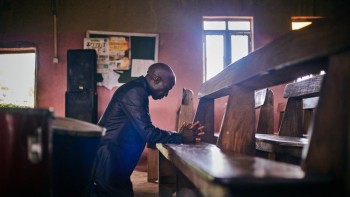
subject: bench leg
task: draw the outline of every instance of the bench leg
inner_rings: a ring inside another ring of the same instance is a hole
[[[153,147],[149,147],[148,150],[148,178],[147,176],[148,182],[156,182],[158,179],[158,151],[157,149]]]
[[[177,170],[176,175],[177,175],[176,180],[176,196],[180,196],[181,197],[185,196],[192,197],[202,197],[202,196],[199,190],[195,188],[195,187],[192,183],[181,171]]]
[[[158,152],[159,158],[159,173],[158,182],[159,192],[159,196],[164,197],[171,197],[176,191],[176,169],[173,164],[168,161],[163,155]]]

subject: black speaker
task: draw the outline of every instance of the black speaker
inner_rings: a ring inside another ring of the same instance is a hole
[[[65,104],[65,116],[67,117],[76,119],[96,124],[97,122],[97,94],[94,92],[88,92],[78,91],[76,92],[66,92],[65,99],[66,99]]]
[[[67,68],[67,91],[79,91],[96,92],[96,82],[97,60],[97,54],[95,50],[91,49],[76,49],[72,50],[67,50],[67,63],[68,61]]]

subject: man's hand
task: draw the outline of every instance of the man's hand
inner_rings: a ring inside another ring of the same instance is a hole
[[[201,140],[201,135],[202,135],[205,133],[203,132],[204,126],[199,123],[199,121],[194,122],[196,123],[190,123],[184,122],[179,131],[179,132],[181,136],[183,144],[184,143],[194,143]]]

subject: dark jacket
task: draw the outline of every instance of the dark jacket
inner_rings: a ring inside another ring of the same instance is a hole
[[[98,151],[97,159],[98,159],[95,177],[95,181],[110,188],[108,190],[130,181],[130,177],[142,153],[146,143],[181,143],[181,138],[179,134],[157,128],[152,124],[149,112],[149,98],[151,92],[145,77],[142,76],[130,82],[125,84],[116,90],[98,124],[99,125],[106,128],[106,135],[102,138],[101,145]]]

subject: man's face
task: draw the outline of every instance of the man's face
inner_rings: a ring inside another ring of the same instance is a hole
[[[155,100],[161,99],[167,96],[169,92],[173,87],[175,84],[175,77],[171,74],[168,73],[164,74],[164,73],[159,75],[153,74],[149,74],[151,75],[154,82],[151,86],[152,94],[152,98]]]
[[[169,82],[169,80],[162,80],[162,81],[154,85],[152,94],[152,98],[155,100],[161,99],[167,96],[170,90],[173,88],[174,84],[174,83]]]

